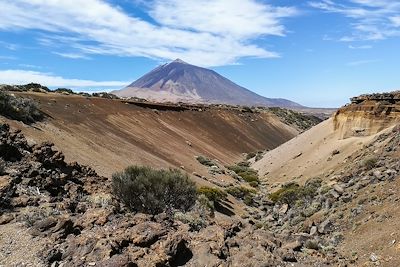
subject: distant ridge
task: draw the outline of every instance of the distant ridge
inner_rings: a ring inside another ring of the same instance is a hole
[[[206,103],[215,103],[241,105],[254,105],[267,106],[290,107],[301,107],[301,105],[285,99],[276,99],[263,97],[245,88],[238,85],[214,71],[189,64],[180,59],[177,59],[169,63],[160,66],[143,76],[125,88],[111,92],[121,97],[138,97],[150,100],[164,102],[168,101],[175,102]]]

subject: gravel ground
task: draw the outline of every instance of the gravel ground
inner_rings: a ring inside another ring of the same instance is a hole
[[[42,267],[46,266],[36,255],[42,247],[44,243],[44,239],[38,239],[31,236],[28,231],[23,225],[14,223],[12,224],[0,225],[0,267]]]

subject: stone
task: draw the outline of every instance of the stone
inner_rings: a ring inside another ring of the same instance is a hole
[[[297,240],[292,242],[284,244],[282,247],[284,249],[295,251],[300,251],[301,247],[302,249],[303,244]]]
[[[312,226],[310,230],[310,235],[313,236],[317,234],[318,232],[318,228],[316,226]]]
[[[329,232],[332,225],[332,223],[330,219],[327,219],[321,223],[318,227],[318,232],[322,234],[325,234]]]
[[[111,258],[101,262],[95,266],[104,267],[137,267],[138,265],[130,260],[128,255],[113,255]]]
[[[334,187],[333,188],[339,195],[340,193],[340,195],[344,193],[344,191],[343,187],[339,186],[341,185],[336,184],[332,186]]]
[[[379,261],[379,260],[378,256],[374,253],[372,253],[369,258],[371,262],[375,262]]]
[[[283,204],[280,208],[278,212],[278,213],[282,215],[287,213],[288,209],[289,209],[289,205],[287,204]]]
[[[335,190],[330,190],[329,193],[336,199],[338,199],[340,197],[339,193]]]
[[[48,218],[35,222],[33,226],[35,229],[41,232],[47,231],[48,230],[53,227],[57,225],[57,220],[53,217],[48,217]]]
[[[379,179],[383,176],[382,175],[381,171],[377,170],[373,172],[373,176]]]

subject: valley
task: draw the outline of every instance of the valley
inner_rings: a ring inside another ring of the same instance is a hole
[[[315,118],[289,111],[221,105],[165,104],[55,93],[15,92],[16,97],[29,98],[36,102],[45,116],[43,120],[30,124],[2,116],[2,159],[5,165],[0,188],[2,199],[0,254],[3,264],[34,262],[39,266],[66,264],[70,266],[157,266],[259,266],[267,262],[272,266],[393,266],[400,264],[398,240],[398,193],[400,130],[399,102],[397,92],[379,97],[363,96],[338,110],[328,119],[319,123]],[[131,212],[115,194],[111,176],[130,165],[149,166],[158,169],[177,168],[188,175],[211,206],[202,206],[199,202],[188,212],[174,211],[173,215],[165,213],[155,215]],[[21,242],[40,242],[42,247],[27,255],[26,246],[11,247],[10,239],[14,232],[29,230],[20,238]],[[56,242],[56,247],[50,250],[51,242]]]

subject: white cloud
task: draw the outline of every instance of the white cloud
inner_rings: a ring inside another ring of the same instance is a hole
[[[360,61],[356,61],[348,62],[347,65],[350,66],[357,66],[373,63],[379,62],[379,60],[358,60]]]
[[[40,69],[43,67],[39,66],[30,64],[17,64],[21,67],[33,69]]]
[[[90,59],[89,57],[83,54],[75,53],[65,53],[57,52],[53,52],[53,54],[55,54],[65,58],[74,59]]]
[[[59,76],[54,75],[50,73],[44,73],[35,71],[19,70],[0,70],[0,83],[5,84],[24,84],[33,82],[42,84],[46,86],[53,87],[70,87],[74,88],[85,87],[123,87],[129,84],[129,82],[115,81],[94,81],[90,80],[70,79]]]
[[[390,19],[395,27],[400,27],[400,16],[393,16],[395,17],[391,17]]]
[[[245,38],[256,37],[262,35],[272,35],[283,36],[285,33],[284,27],[280,24],[279,18],[296,15],[296,10],[292,8],[284,7],[279,8],[261,4],[255,1],[231,0],[205,0],[201,1],[195,0],[159,0],[154,2],[151,13],[152,17],[162,24],[178,29],[191,29],[200,32],[208,32],[217,35],[229,36],[235,38]]]
[[[285,28],[280,20],[296,15],[296,9],[291,7],[274,7],[256,0],[155,0],[147,2],[145,11],[154,19],[152,23],[130,15],[117,6],[113,6],[102,0],[54,0],[50,1],[38,0],[2,0],[0,4],[0,9],[3,13],[0,17],[0,30],[12,30],[16,29],[39,30],[47,32],[47,38],[40,37],[42,44],[51,45],[51,35],[61,36],[58,43],[77,49],[78,53],[95,54],[106,54],[122,56],[141,56],[164,60],[179,58],[194,64],[205,66],[215,66],[235,63],[240,57],[258,57],[262,58],[279,57],[278,53],[267,50],[253,42],[257,38],[270,35],[281,36],[285,35]],[[70,37],[74,41],[67,41]]]
[[[16,60],[17,58],[13,56],[4,56],[0,55],[0,59],[3,60]]]
[[[0,42],[0,46],[2,46],[9,50],[15,51],[16,50],[19,48],[19,45],[12,43],[1,41]]]
[[[349,45],[348,47],[351,49],[371,49],[374,47],[371,45],[358,45],[360,46]]]
[[[396,0],[348,0],[343,4],[343,2],[327,0],[309,2],[310,6],[328,12],[341,14],[353,20],[351,24],[352,34],[341,37],[340,40],[345,42],[372,40],[383,40],[391,37],[400,36],[400,18],[398,15],[400,12],[400,1]]]

